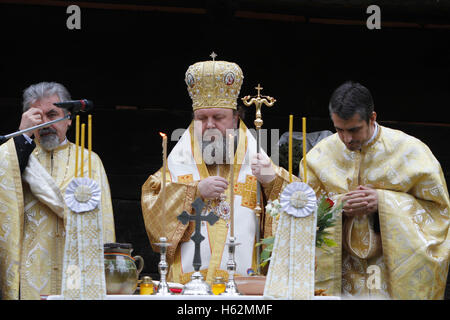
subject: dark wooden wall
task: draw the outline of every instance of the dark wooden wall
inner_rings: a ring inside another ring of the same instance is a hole
[[[157,264],[159,257],[151,251],[143,222],[140,205],[141,187],[147,177],[161,167],[161,142],[158,131],[169,133],[178,128],[184,128],[190,123],[191,105],[184,81],[184,74],[189,65],[209,58],[210,51],[215,51],[220,59],[236,62],[242,67],[245,78],[240,95],[255,94],[254,88],[259,82],[264,87],[263,94],[274,96],[278,101],[272,109],[264,110],[264,127],[280,129],[280,135],[288,130],[288,114],[295,114],[295,130],[301,130],[301,116],[308,117],[308,131],[333,130],[327,111],[328,100],[333,90],[345,80],[356,80],[367,86],[373,94],[380,123],[402,130],[426,142],[439,160],[448,179],[450,175],[450,152],[445,141],[450,135],[450,121],[446,116],[450,98],[450,28],[443,27],[431,28],[393,26],[371,31],[365,27],[366,12],[352,10],[353,18],[363,23],[353,25],[313,22],[291,16],[234,14],[232,8],[208,5],[198,10],[155,10],[151,8],[82,7],[82,30],[67,30],[66,2],[59,5],[27,5],[5,4],[0,2],[0,135],[16,131],[19,122],[22,90],[30,84],[42,81],[56,81],[65,84],[74,98],[86,98],[94,101],[94,151],[101,156],[110,181],[116,226],[117,241],[133,243],[134,254],[143,256],[146,264],[143,272],[158,279]],[[252,128],[253,113],[249,112],[245,122]],[[68,137],[73,138],[73,128]]]

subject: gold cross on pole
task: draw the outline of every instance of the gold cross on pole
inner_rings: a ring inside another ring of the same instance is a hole
[[[218,56],[217,55],[214,51],[210,54],[210,56],[213,60],[214,61],[216,60],[214,59]]]
[[[256,97],[246,96],[242,98],[242,100],[245,106],[250,106],[255,103],[256,111],[256,115],[254,123],[257,130],[261,128],[263,123],[261,111],[262,104],[263,104],[269,107],[273,106],[273,104],[277,101],[273,97],[260,95],[260,91],[264,88],[262,88],[259,83],[258,86],[254,88],[257,90],[257,95]]]
[[[264,88],[260,86],[260,85],[259,83],[257,87],[254,88],[256,89],[258,93],[257,94],[258,97],[260,97],[260,91]]]
[[[260,130],[263,123],[261,111],[262,103],[269,107],[273,106],[276,101],[273,97],[267,96],[261,96],[260,92],[263,88],[259,84],[255,88],[257,91],[257,97],[246,96],[242,98],[242,100],[245,106],[250,106],[255,103],[256,111],[256,115],[254,123],[256,128],[257,138],[257,153],[260,153],[261,145],[261,137]],[[261,186],[259,182],[257,182],[256,201],[256,205],[254,209],[257,228],[256,229],[256,242],[259,243],[260,239],[260,227],[261,215],[264,209],[261,205],[261,194],[262,190]],[[260,247],[256,247],[257,273],[260,274],[260,263],[261,258]]]

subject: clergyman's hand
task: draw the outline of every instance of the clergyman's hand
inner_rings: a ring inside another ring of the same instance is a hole
[[[253,157],[253,158],[251,162],[251,167],[252,173],[257,179],[260,183],[265,184],[272,182],[275,179],[276,175],[271,163],[270,159],[265,155],[260,153]]]
[[[343,211],[345,215],[350,216],[361,216],[374,213],[378,211],[378,195],[375,189],[364,186],[360,186],[355,190],[351,191],[345,194],[342,200],[344,202]]]
[[[228,187],[228,182],[225,178],[218,176],[211,176],[200,181],[198,185],[198,189],[201,196],[205,199],[212,199],[219,198],[220,194],[224,193],[225,191]]]
[[[23,113],[21,118],[21,122],[19,126],[19,130],[23,130],[43,123],[43,113],[41,109],[37,108],[30,108],[25,112]],[[34,132],[30,131],[26,133],[25,134],[31,137],[33,133]]]

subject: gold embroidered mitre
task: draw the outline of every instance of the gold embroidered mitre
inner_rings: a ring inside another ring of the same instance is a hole
[[[213,60],[196,63],[190,66],[186,72],[185,80],[189,94],[193,102],[193,110],[208,108],[220,108],[237,109],[237,100],[244,77],[241,69],[237,64],[230,62]]]

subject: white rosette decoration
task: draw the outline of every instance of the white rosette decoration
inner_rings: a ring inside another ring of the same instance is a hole
[[[308,185],[304,183],[300,182],[293,182],[286,186],[280,196],[281,210],[295,217],[299,218],[306,217],[310,215],[316,210],[317,206],[317,199],[315,193],[312,188]]]
[[[317,205],[317,199],[312,188],[306,184],[301,182],[293,182],[285,187],[280,196],[281,211],[275,237],[270,264],[267,276],[264,292],[265,299],[303,299],[308,300],[314,298],[314,270]]]
[[[84,177],[72,179],[67,188],[65,194],[65,201],[67,206],[74,212],[79,213],[91,211],[95,209],[99,205],[101,198],[101,190],[98,184],[95,180]]]

